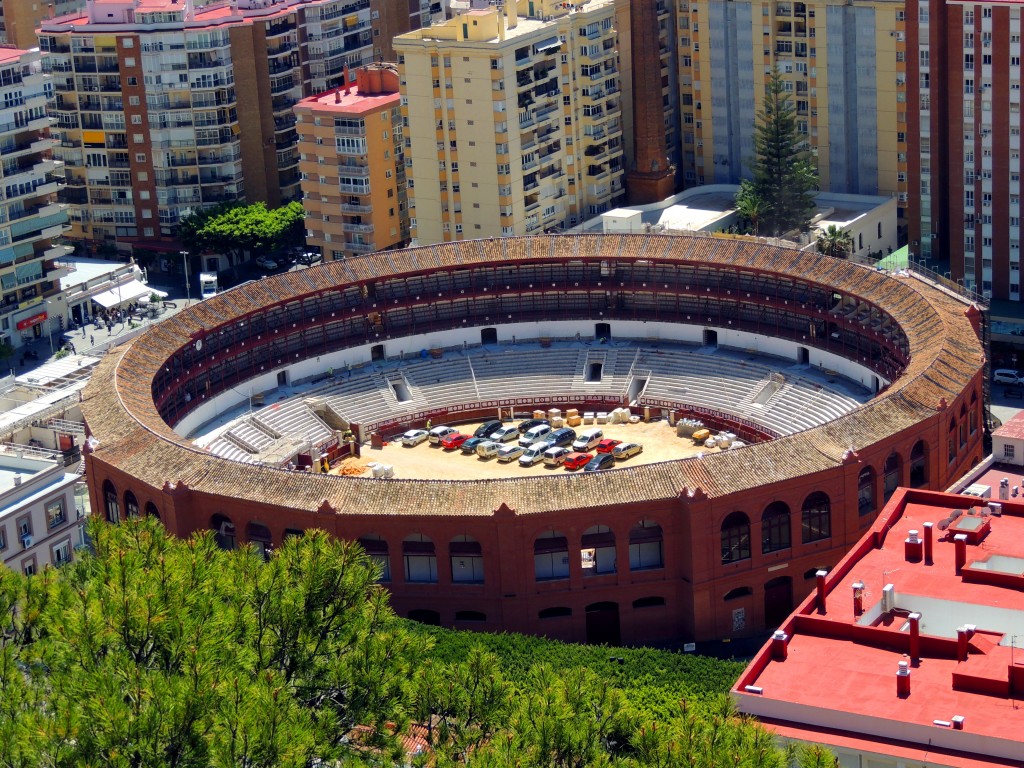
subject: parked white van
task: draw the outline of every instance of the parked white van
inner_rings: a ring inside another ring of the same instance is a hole
[[[1019,384],[1023,382],[1016,370],[1009,369],[998,369],[993,372],[993,380],[995,383],[1008,384]]]
[[[479,457],[487,459],[496,457],[502,446],[501,443],[489,440],[476,445],[476,452]]]
[[[588,451],[599,443],[603,438],[603,430],[599,428],[592,428],[582,431],[572,445],[574,451]]]
[[[552,431],[551,425],[543,424],[529,429],[519,440],[520,446],[528,447],[540,440]]]

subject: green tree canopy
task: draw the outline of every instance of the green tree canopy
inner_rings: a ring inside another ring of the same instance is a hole
[[[281,248],[299,245],[303,242],[303,227],[304,211],[300,202],[292,202],[278,208],[268,210],[264,203],[259,202],[249,205],[242,203],[227,203],[194,213],[181,219],[178,226],[178,237],[185,248],[194,253],[213,252],[227,254],[232,264],[239,262],[245,252],[261,253]]]
[[[765,96],[758,114],[754,137],[755,155],[752,162],[753,178],[743,183],[737,197],[737,203],[741,216],[752,222],[755,233],[773,236],[780,236],[795,229],[803,230],[807,227],[814,208],[814,196],[817,185],[817,174],[814,166],[808,159],[803,137],[797,126],[796,112],[785,89],[785,84],[778,71],[774,70],[767,79]]]
[[[99,765],[130,768],[288,768],[423,765],[492,768],[614,768],[833,766],[834,758],[819,748],[802,755],[779,748],[769,732],[739,714],[723,693],[739,668],[705,659],[644,649],[608,651],[509,635],[487,636],[428,630],[396,618],[376,580],[380,572],[359,546],[316,531],[288,539],[267,559],[252,546],[228,552],[218,548],[210,531],[183,542],[167,535],[158,521],[131,519],[114,526],[93,518],[88,528],[96,553],[28,577],[0,567],[0,768]],[[413,730],[430,749],[410,758],[403,737]],[[686,684],[678,674],[684,668],[695,680]]]

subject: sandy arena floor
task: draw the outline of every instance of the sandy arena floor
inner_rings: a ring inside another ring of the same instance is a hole
[[[395,478],[414,479],[447,479],[468,480],[549,475],[575,471],[566,470],[562,467],[548,467],[541,462],[529,467],[520,466],[518,459],[507,463],[491,459],[483,459],[473,454],[463,454],[460,449],[448,451],[426,442],[412,448],[393,442],[378,450],[363,446],[360,459],[349,458],[332,467],[332,473],[355,474],[355,469],[371,462],[379,462],[394,466]],[[678,437],[665,419],[656,422],[631,424],[582,425],[573,429],[578,433],[592,426],[603,428],[605,438],[641,443],[644,447],[642,453],[629,459],[615,462],[617,467],[671,460],[718,451],[695,445],[691,439]],[[472,435],[480,422],[454,425],[462,432]],[[368,469],[362,476],[370,476]]]

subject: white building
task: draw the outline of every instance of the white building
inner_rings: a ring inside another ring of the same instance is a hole
[[[76,549],[85,545],[84,530],[85,512],[76,507],[74,489],[80,477],[66,471],[59,452],[2,446],[0,450],[0,556],[7,567],[28,574],[36,573],[48,565],[61,565],[72,560]]]

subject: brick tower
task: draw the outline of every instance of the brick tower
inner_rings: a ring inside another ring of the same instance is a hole
[[[630,204],[645,204],[662,200],[674,193],[675,169],[668,160],[664,147],[665,139],[659,31],[657,8],[658,0],[634,0],[630,3],[633,91],[634,161],[626,178],[627,199]]]

